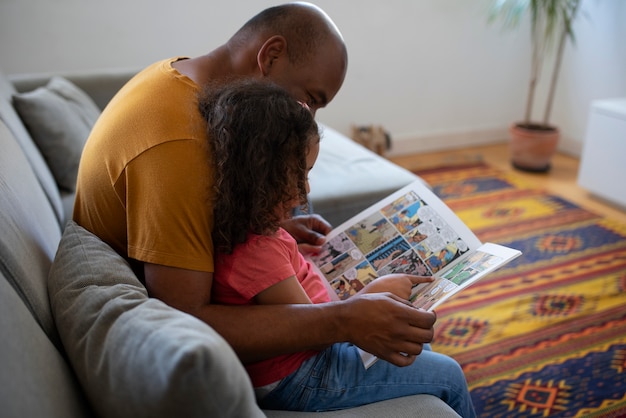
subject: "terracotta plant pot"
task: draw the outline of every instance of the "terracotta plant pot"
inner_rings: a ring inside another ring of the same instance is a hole
[[[560,134],[557,128],[532,124],[528,125],[521,123],[515,123],[509,128],[510,140],[510,148],[511,162],[514,167],[520,170],[534,172],[546,172],[550,170],[551,166],[551,160],[556,151],[557,146]]]

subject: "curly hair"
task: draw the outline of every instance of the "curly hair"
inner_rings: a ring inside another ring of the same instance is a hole
[[[201,94],[199,100],[200,111],[206,120],[211,154],[215,170],[213,201],[214,211],[213,241],[217,252],[231,253],[235,245],[244,242],[250,232],[263,235],[274,233],[293,205],[294,199],[306,205],[306,156],[311,145],[320,139],[318,127],[311,112],[294,100],[286,90],[270,82],[247,79],[231,81],[225,84],[208,86]]]

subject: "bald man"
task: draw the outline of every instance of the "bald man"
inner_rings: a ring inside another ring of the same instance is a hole
[[[354,297],[345,302],[314,305],[249,306],[223,306],[210,303],[214,264],[211,197],[212,171],[208,155],[206,124],[198,111],[198,93],[210,83],[241,77],[268,79],[285,88],[297,100],[307,104],[314,113],[332,100],[343,83],[347,67],[347,52],[342,36],[332,20],[319,8],[307,3],[292,3],[264,10],[246,23],[224,44],[205,55],[193,58],[177,57],[155,63],[130,80],[110,102],[94,127],[83,152],[78,175],[76,200],[73,217],[76,222],[102,239],[128,260],[152,296],[209,324],[227,340],[245,364],[283,354],[328,347],[335,342],[350,342],[398,366],[410,366],[433,336],[434,314],[413,309],[397,296],[389,293],[373,293]],[[299,241],[302,252],[318,250],[331,226],[318,215],[306,215],[293,218],[282,226]]]

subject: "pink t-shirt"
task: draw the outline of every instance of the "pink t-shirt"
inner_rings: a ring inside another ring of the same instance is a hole
[[[212,303],[232,305],[255,305],[254,297],[264,290],[292,276],[296,277],[313,303],[323,303],[331,300],[321,278],[299,252],[296,241],[288,232],[281,228],[273,236],[267,236],[250,234],[246,242],[235,247],[233,254],[218,254],[216,258],[212,296]],[[317,351],[307,351],[275,357],[267,360],[245,365],[254,387],[264,386],[282,379],[296,370],[307,359],[317,354]]]

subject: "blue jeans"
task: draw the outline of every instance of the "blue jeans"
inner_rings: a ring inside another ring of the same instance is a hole
[[[344,409],[384,400],[415,394],[430,394],[440,398],[464,418],[473,418],[475,414],[463,371],[457,362],[449,357],[432,351],[428,347],[417,357],[412,365],[404,367],[398,367],[381,360],[376,361],[369,369],[365,369],[356,346],[348,343],[337,343],[304,362],[299,369],[282,380],[276,388],[259,401],[261,407],[267,409],[302,411],[320,411]]]

